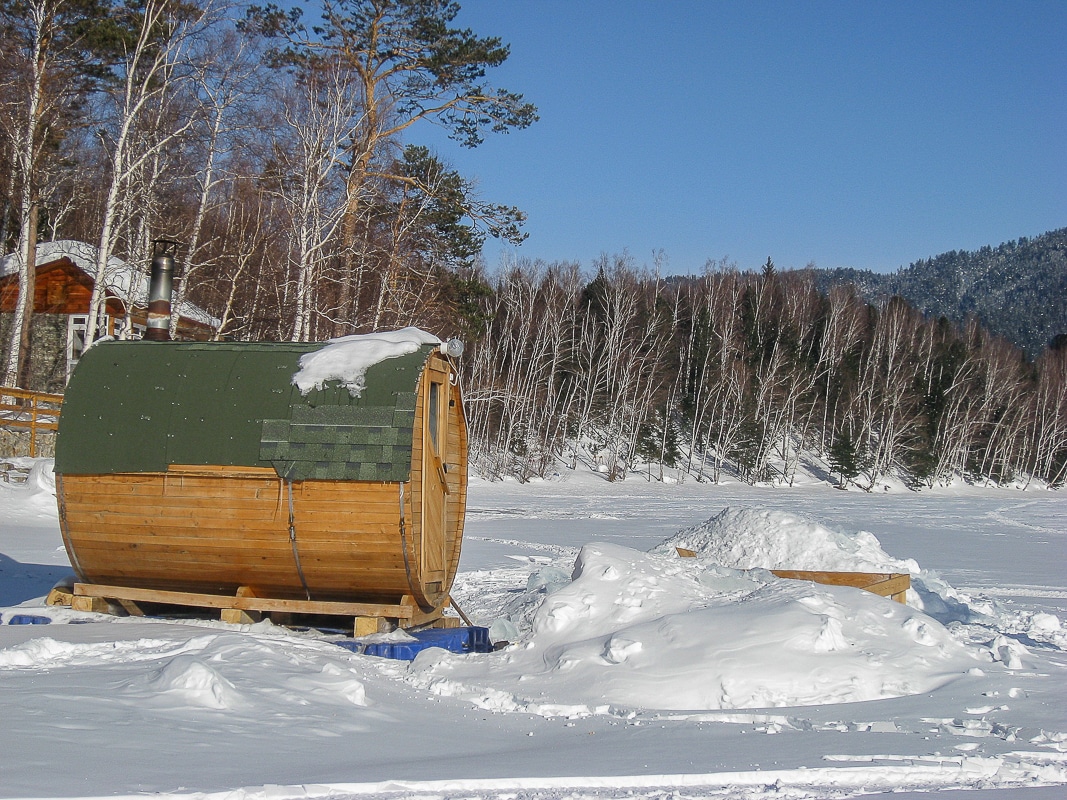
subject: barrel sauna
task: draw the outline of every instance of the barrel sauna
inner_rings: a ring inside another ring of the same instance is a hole
[[[78,579],[84,583],[172,591],[330,602],[416,604],[423,613],[438,611],[446,604],[459,561],[467,486],[467,437],[455,365],[439,344],[417,343],[412,351],[368,365],[360,392],[332,379],[304,391],[294,383],[302,359],[329,344],[140,342],[97,343],[80,360],[67,389],[56,444],[57,499],[64,543]]]

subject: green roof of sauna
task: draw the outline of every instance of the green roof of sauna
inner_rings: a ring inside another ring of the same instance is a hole
[[[417,385],[424,365],[435,345],[423,345],[414,353],[382,361],[368,368],[365,387],[358,399],[334,380],[304,396],[292,382],[302,355],[322,349],[327,343],[191,343],[138,341],[98,343],[83,355],[66,390],[56,447],[56,473],[82,474],[163,472],[173,464],[273,467],[280,476],[291,479],[402,481],[409,480]]]

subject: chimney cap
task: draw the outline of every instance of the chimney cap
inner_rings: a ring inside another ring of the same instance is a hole
[[[161,255],[175,256],[182,243],[178,240],[162,237],[152,240],[153,252],[153,257]]]

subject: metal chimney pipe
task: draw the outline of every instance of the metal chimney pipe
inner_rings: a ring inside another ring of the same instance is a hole
[[[170,325],[174,264],[174,256],[178,243],[170,240],[153,240],[153,257],[151,267],[147,313],[147,327],[143,339],[154,341],[170,341]]]

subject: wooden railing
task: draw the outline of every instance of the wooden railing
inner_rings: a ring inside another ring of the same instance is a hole
[[[0,428],[28,429],[30,433],[29,440],[29,457],[36,457],[38,431],[57,431],[58,421],[64,395],[35,392],[14,388],[0,387]]]

